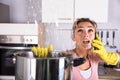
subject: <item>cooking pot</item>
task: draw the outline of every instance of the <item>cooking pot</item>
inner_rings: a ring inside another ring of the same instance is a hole
[[[16,65],[15,80],[71,80],[71,75],[72,65],[75,66],[77,66],[84,63],[86,61],[82,58],[80,58],[72,60],[70,57],[54,57],[42,58],[38,58],[34,57],[33,53],[30,51],[24,51],[20,52],[17,52],[16,55]],[[76,64],[73,63],[75,62]]]

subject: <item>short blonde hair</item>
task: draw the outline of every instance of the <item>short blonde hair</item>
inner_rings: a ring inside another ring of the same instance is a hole
[[[75,30],[79,23],[84,22],[90,22],[96,29],[97,27],[97,23],[95,21],[91,20],[88,18],[79,18],[74,22],[73,26],[72,30],[73,28],[73,34]]]

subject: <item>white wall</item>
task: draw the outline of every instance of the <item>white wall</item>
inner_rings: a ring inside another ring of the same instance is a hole
[[[120,0],[109,0],[109,16],[108,17],[109,23],[118,24],[120,23],[119,20],[120,22],[120,9],[119,11],[120,7]]]
[[[9,5],[10,9],[10,22],[14,23],[18,23],[19,21],[19,23],[26,22],[26,8],[27,4],[26,6],[26,0],[1,0],[0,2],[4,4]]]

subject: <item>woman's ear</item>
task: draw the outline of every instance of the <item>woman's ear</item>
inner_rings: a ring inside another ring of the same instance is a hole
[[[73,41],[75,41],[75,35],[73,33],[72,36],[71,36]]]

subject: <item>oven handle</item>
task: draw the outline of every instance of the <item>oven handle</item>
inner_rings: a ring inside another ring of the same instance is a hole
[[[0,49],[31,49],[33,47],[16,47],[4,46],[0,46]]]

